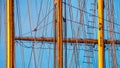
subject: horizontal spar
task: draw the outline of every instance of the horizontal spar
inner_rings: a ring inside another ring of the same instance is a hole
[[[72,43],[85,43],[94,44],[98,44],[98,40],[96,39],[84,39],[70,38],[63,38],[63,42]],[[37,38],[23,37],[16,37],[15,40],[19,40],[28,41],[35,41],[48,42],[56,42],[58,40],[54,38],[49,38],[41,37]],[[120,44],[120,40],[104,40],[104,44]]]

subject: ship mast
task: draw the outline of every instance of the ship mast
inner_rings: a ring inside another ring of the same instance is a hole
[[[35,38],[20,37],[15,37],[14,32],[14,3],[13,1],[15,0],[6,0],[6,9],[7,7],[6,12],[7,17],[6,30],[7,30],[6,34],[7,38],[6,36],[7,45],[6,48],[7,52],[6,50],[7,54],[6,59],[7,64],[6,62],[6,68],[14,68],[15,64],[14,66],[14,50],[15,40],[21,40],[30,41],[34,41],[34,39],[36,39],[36,41],[40,41],[53,42],[57,42],[57,48],[56,46],[57,50],[56,48],[57,52],[56,50],[57,54],[57,64],[58,66],[56,67],[61,68],[63,68],[63,42],[70,43],[77,43],[75,42],[82,43],[92,43],[97,44],[98,42],[98,68],[104,68],[104,44],[107,43],[105,44],[110,44],[114,42],[116,44],[120,44],[120,40],[114,40],[112,41],[108,40],[104,40],[104,19],[103,21],[104,17],[104,3],[103,1],[105,0],[98,0],[98,40],[96,39],[97,40],[93,39],[77,39],[71,38],[73,39],[69,38],[63,38],[62,33],[63,35],[62,24],[63,26],[62,21],[62,0],[53,0],[55,1],[54,3],[56,8],[55,9],[56,13],[55,13],[57,17],[56,18],[56,22],[57,32],[56,30],[57,35],[57,39],[53,38]]]
[[[55,7],[55,11],[58,11],[54,14],[57,16],[54,16],[58,18],[54,18],[57,20],[55,21],[57,28],[57,32],[56,30],[57,34],[57,56],[58,68],[63,68],[63,45],[62,45],[63,43],[62,36],[63,38],[62,34],[63,32],[62,27],[63,29],[62,24],[62,18],[63,20],[62,15],[62,0],[54,0]]]
[[[105,0],[98,0],[98,68],[104,68],[104,29],[103,31],[104,27],[104,19],[103,21],[104,17],[104,8],[103,10],[104,6],[103,2],[104,3],[103,1]]]
[[[7,19],[6,26],[6,32],[7,30],[6,35],[6,43],[7,41],[6,46],[6,68],[14,68],[14,4],[13,0],[6,0],[6,17],[7,15],[6,21]]]

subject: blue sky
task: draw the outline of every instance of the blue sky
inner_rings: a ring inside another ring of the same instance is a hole
[[[53,20],[53,0],[19,0],[15,0],[15,10],[14,8],[15,16],[15,33],[16,37],[22,36],[25,37],[34,37],[36,34],[36,37],[54,37]],[[30,65],[30,68],[37,68],[35,67],[44,68],[49,68],[47,67],[53,68],[53,58],[54,60],[53,53],[53,43],[37,42],[25,42],[24,40],[22,44],[21,41],[17,41],[15,46],[16,48],[16,68],[29,68]],[[80,23],[87,24],[83,27],[83,26],[67,20],[67,37],[70,38],[90,38],[97,39],[97,30],[95,27],[93,30],[93,34],[91,38],[89,34],[86,34],[92,32],[92,29],[88,28],[89,27],[86,25],[91,25],[92,24],[87,21],[92,21],[93,18],[95,18],[94,26],[97,27],[97,17],[92,17],[89,13],[94,14],[93,13],[90,9],[93,9],[94,6],[90,4],[93,3],[93,0],[86,0],[86,7],[84,8],[83,9],[88,12],[88,13],[84,12],[83,19],[85,21]],[[84,49],[85,49],[84,44],[66,44],[71,46],[68,46],[68,54],[67,52],[68,58],[67,56],[68,64],[68,68],[72,67],[72,68],[76,67],[75,61],[73,60],[77,59],[79,62],[78,68],[79,67],[83,68],[83,67],[87,68],[87,64],[82,62],[86,62],[86,58],[83,56],[87,55],[84,53],[86,52],[81,49]],[[0,66],[1,68],[5,68],[5,0],[0,0],[0,22]],[[80,13],[81,11],[75,8],[70,8],[70,6],[67,6],[67,18],[65,19],[71,19],[76,22],[79,22],[80,20]],[[119,23],[120,17],[119,13],[120,9],[119,7],[120,5],[120,1],[118,0],[114,0],[114,10],[115,8],[114,17],[114,23],[120,24]],[[93,53],[94,59],[92,59],[90,60],[94,63],[89,65],[91,65],[91,67],[97,67],[97,51],[94,51],[94,55]],[[108,59],[109,55],[107,50],[105,51],[106,67],[111,67],[113,66],[108,66],[113,62],[109,63]],[[73,50],[74,46],[77,46],[78,49],[80,49],[82,50],[79,50],[75,51],[75,55],[79,56],[72,59]],[[78,7],[78,0],[71,0],[71,2],[74,7]],[[118,25],[114,25],[115,28],[114,29],[115,32],[119,32],[120,26]],[[109,32],[107,31],[105,31],[104,36],[105,34],[105,39],[109,39]],[[120,39],[120,35],[117,33],[115,33],[115,39]],[[108,23],[110,22],[104,21],[105,25],[105,29],[107,29]],[[36,33],[34,30],[37,26],[37,21],[39,25]],[[107,19],[106,10],[106,6],[105,9],[105,19]],[[117,53],[117,57],[118,59],[120,53],[118,50]],[[34,45],[35,49],[32,49],[31,46]],[[30,59],[31,54],[32,52],[32,58],[30,62]],[[80,32],[76,31],[79,29],[80,26]],[[97,43],[95,47],[94,49],[98,48],[97,47]],[[120,67],[120,63],[118,63],[118,67]],[[67,0],[67,2],[68,4],[70,0]],[[63,17],[64,15],[64,9],[63,11]],[[95,14],[97,15],[97,9]],[[116,47],[119,49],[120,49],[120,47]],[[90,45],[94,45],[92,44],[87,44]],[[116,60],[119,61],[120,61],[120,59]],[[90,49],[89,47],[86,48]],[[30,12],[27,11],[31,10],[30,11]],[[84,30],[83,28],[84,28],[86,29]],[[78,35],[78,36],[75,35],[79,34]],[[70,13],[71,10],[71,15]],[[106,1],[108,0],[104,0]],[[28,1],[28,3],[26,2]],[[29,4],[29,8],[28,6]],[[30,24],[31,22],[31,26]],[[36,62],[36,66],[35,64]],[[64,7],[64,4],[63,5]],[[81,46],[78,46],[79,45]],[[77,55],[78,54],[80,55]]]

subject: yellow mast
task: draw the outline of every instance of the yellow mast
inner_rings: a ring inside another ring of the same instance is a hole
[[[14,68],[14,18],[13,20],[14,15],[13,10],[14,12],[13,8],[14,10],[13,3],[14,5],[13,0],[6,0],[6,17],[7,15],[6,21],[7,19],[6,26],[6,32],[7,30],[6,35],[6,43],[7,41],[6,46],[6,68]]]
[[[104,19],[103,21],[104,17],[104,2],[103,1],[105,0],[98,0],[98,68],[104,68],[104,28],[103,30],[104,26]]]

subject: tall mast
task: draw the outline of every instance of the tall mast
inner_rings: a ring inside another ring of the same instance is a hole
[[[104,17],[104,2],[103,1],[105,0],[98,0],[98,68],[104,68],[104,28],[103,30],[104,26],[104,19],[103,21]]]
[[[63,44],[62,46],[63,43],[62,36],[63,38],[62,33],[63,33],[62,26],[62,0],[54,0],[55,2],[54,1],[55,7],[55,11],[58,11],[55,13],[56,17],[55,15],[56,19],[56,26],[57,24],[56,28],[57,26],[57,32],[56,30],[57,34],[57,56],[58,68],[63,68]]]
[[[62,0],[57,0],[57,9],[55,10],[59,11],[57,13],[58,18],[57,16],[57,25],[58,29],[57,27],[57,34],[58,32],[57,37],[57,43],[58,57],[58,68],[63,68],[63,48],[62,43],[63,45],[62,38]]]
[[[6,68],[14,68],[14,12],[13,14],[14,10],[14,4],[13,0],[6,0],[6,17],[7,15],[6,21],[7,19],[6,26],[6,32],[7,30],[6,35],[6,43],[7,41],[6,46],[6,56],[7,54],[6,59],[7,64],[6,62]]]

